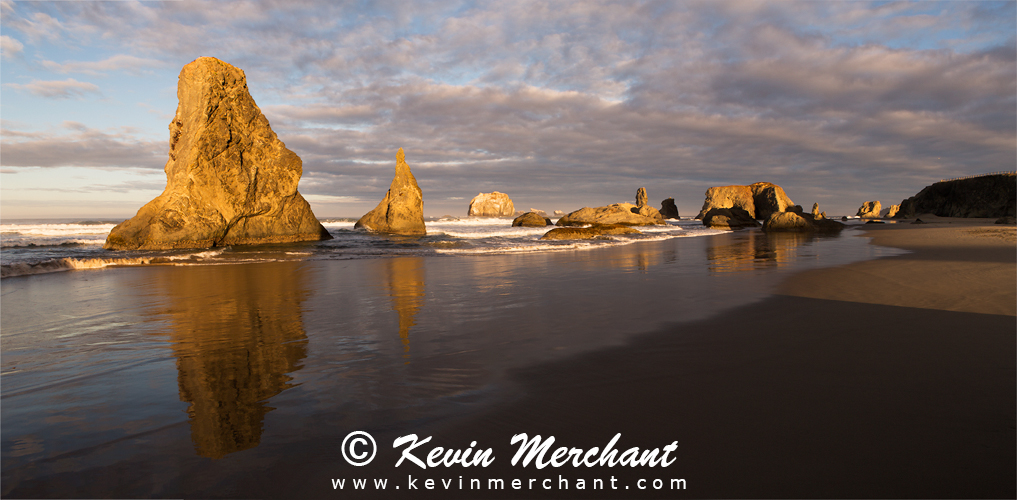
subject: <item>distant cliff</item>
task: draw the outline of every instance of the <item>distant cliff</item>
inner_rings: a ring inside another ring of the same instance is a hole
[[[1017,210],[1017,173],[1001,173],[961,179],[938,182],[924,188],[916,195],[902,201],[895,218],[913,218],[923,213],[930,213],[942,217],[994,218],[1009,215],[1013,216]]]

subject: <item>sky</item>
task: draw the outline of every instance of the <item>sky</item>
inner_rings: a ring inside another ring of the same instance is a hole
[[[634,200],[637,188],[646,187],[652,205],[673,196],[683,217],[697,214],[709,187],[765,181],[781,185],[796,204],[851,216],[865,200],[896,204],[939,179],[1015,169],[1017,154],[1017,1],[991,2],[524,1],[298,1],[36,2],[0,0],[0,213],[1,218],[128,218],[165,188],[170,123],[175,112],[177,75],[184,65],[201,56],[213,56],[245,70],[250,92],[281,140],[304,161],[299,188],[318,217],[359,217],[379,203],[393,177],[397,149],[401,147],[423,192],[425,216],[466,215],[470,199],[481,192],[508,192],[518,209],[570,210]]]

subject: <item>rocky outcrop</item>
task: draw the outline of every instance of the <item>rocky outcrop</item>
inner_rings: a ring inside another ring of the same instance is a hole
[[[594,224],[588,227],[562,227],[553,229],[540,238],[542,240],[565,240],[588,239],[598,239],[610,235],[641,234],[638,230],[632,228],[624,225],[614,224]]]
[[[564,211],[560,210],[555,210],[554,213],[557,216],[562,216],[565,214]]]
[[[543,227],[552,225],[550,219],[535,212],[529,212],[521,215],[513,220],[512,225],[514,227]]]
[[[731,185],[733,186],[713,187],[709,188],[705,194],[705,200],[702,209],[695,219],[703,219],[707,213],[714,209],[718,209],[737,208],[746,211],[753,219],[755,212],[755,205],[751,188],[747,186]]]
[[[647,215],[640,215],[640,208],[628,203],[620,203],[607,206],[594,208],[586,207],[568,214],[557,221],[557,226],[578,226],[592,224],[619,224],[629,226],[656,225],[663,224],[663,220],[658,211],[654,217],[652,213],[657,211],[651,207],[647,206],[642,207]]]
[[[715,208],[738,208],[746,211],[755,219],[766,219],[771,213],[784,211],[795,205],[781,187],[767,182],[759,182],[746,186],[734,186],[712,187],[707,190],[703,207],[696,218],[701,219],[711,210]]]
[[[361,217],[355,225],[355,229],[364,229],[375,232],[404,235],[425,235],[426,231],[423,219],[423,208],[422,193],[406,161],[404,152],[401,147],[397,153],[395,175],[385,196],[375,209]]]
[[[814,203],[813,207],[811,212],[813,216],[819,216],[820,213],[818,203]]]
[[[857,210],[856,216],[863,218],[880,218],[881,205],[879,201],[869,201],[863,203],[861,207]]]
[[[667,198],[661,202],[661,208],[659,211],[662,217],[666,219],[679,219],[679,213],[675,203],[674,198]]]
[[[795,206],[793,202],[786,194],[780,186],[766,182],[757,182],[749,186],[753,196],[753,201],[755,208],[754,217],[758,220],[765,220],[773,213],[786,211],[791,207]]]
[[[648,205],[648,198],[646,190],[643,186],[637,189],[636,200],[636,207],[642,207]]]
[[[762,227],[763,231],[770,232],[836,232],[844,229],[844,224],[824,218],[819,218],[809,213],[799,213],[791,211],[772,213],[764,222]]]
[[[949,181],[941,181],[926,187],[917,194],[901,202],[900,209],[894,218],[913,218],[922,213],[930,213],[942,217],[963,217],[996,218],[1008,215],[1017,215],[1017,176],[1013,173],[1002,173]]]
[[[178,108],[170,126],[169,159],[166,164],[167,185],[163,193],[142,207],[134,217],[116,226],[107,237],[104,248],[116,250],[143,249],[205,248],[238,245],[322,240],[332,238],[315,217],[308,203],[296,190],[303,170],[301,159],[280,141],[249,93],[244,71],[215,58],[202,57],[184,66],[179,75],[177,92]]]
[[[901,205],[894,204],[885,210],[885,213],[882,214],[882,217],[887,218],[893,218],[899,211]]]
[[[713,208],[703,218],[703,225],[709,227],[716,229],[735,229],[751,227],[757,227],[760,225],[751,214],[745,210],[738,208]]]
[[[470,201],[468,212],[468,216],[493,216],[497,217],[506,216],[511,216],[515,214],[515,208],[513,203],[507,194],[496,191],[491,193],[480,193]]]

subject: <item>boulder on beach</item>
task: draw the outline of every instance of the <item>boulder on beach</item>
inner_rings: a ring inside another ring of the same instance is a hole
[[[515,208],[513,202],[507,194],[496,191],[489,193],[480,193],[470,201],[468,212],[468,216],[490,216],[494,217],[511,216],[515,215]]]
[[[883,218],[893,218],[899,211],[901,205],[893,204],[888,208],[881,212]]]
[[[550,230],[539,239],[544,240],[565,240],[588,239],[595,239],[610,235],[641,234],[639,231],[628,226],[617,224],[594,224],[588,227],[560,227]]]
[[[862,218],[880,218],[881,205],[879,201],[869,201],[863,203],[855,215]]]
[[[991,174],[955,180],[941,181],[926,187],[917,194],[901,202],[899,211],[894,218],[912,218],[924,213],[930,213],[940,217],[996,218],[1011,215],[1017,215],[1017,173],[1005,173]]]
[[[713,208],[703,218],[703,225],[715,229],[735,229],[753,227],[757,227],[760,225],[753,216],[745,210],[738,208]]]
[[[655,218],[650,211],[657,212],[652,207],[646,206],[649,210],[643,211],[650,215],[641,215],[639,207],[629,203],[619,203],[606,206],[593,208],[585,207],[560,218],[557,222],[556,226],[578,226],[592,224],[619,224],[628,226],[657,225],[665,224],[658,211]]]
[[[661,208],[659,211],[662,217],[666,219],[678,219],[680,218],[678,210],[676,206],[673,196],[661,201]]]
[[[163,193],[142,207],[134,217],[117,225],[108,235],[103,248],[114,250],[200,248],[254,244],[325,240],[332,238],[315,217],[308,203],[297,190],[302,171],[302,160],[279,140],[249,92],[244,71],[213,57],[201,57],[183,67],[179,75],[177,92],[178,106],[170,126],[169,159],[165,166],[167,184]]]
[[[404,151],[401,147],[397,153],[395,175],[383,200],[372,210],[359,219],[354,227],[374,232],[403,235],[426,235],[426,230],[423,218],[423,208],[422,193],[405,159]]]
[[[512,227],[543,227],[552,225],[550,219],[536,212],[527,212],[515,218],[512,223]]]
[[[770,232],[836,232],[844,229],[844,224],[829,219],[816,217],[810,213],[799,213],[790,211],[773,213],[765,220],[762,226],[763,231]]]

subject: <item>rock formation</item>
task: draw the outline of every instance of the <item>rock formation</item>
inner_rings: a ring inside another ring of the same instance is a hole
[[[892,204],[887,210],[886,208],[886,213],[882,216],[885,218],[893,218],[898,212],[900,208],[900,205],[896,204]]]
[[[397,153],[397,159],[394,178],[385,196],[375,209],[361,217],[355,225],[354,228],[384,233],[406,235],[425,235],[426,231],[423,219],[423,208],[422,193],[405,159],[404,151],[401,147]]]
[[[751,214],[745,210],[738,208],[713,208],[703,218],[703,224],[705,226],[717,229],[734,229],[750,227],[757,227],[760,225]]]
[[[715,208],[739,208],[746,211],[756,219],[766,219],[771,213],[784,211],[795,205],[780,186],[766,182],[758,182],[747,186],[735,186],[711,187],[706,192],[706,198],[703,206],[696,218],[701,219],[711,210]]]
[[[244,71],[214,58],[202,57],[184,66],[179,75],[177,92],[178,108],[171,124],[169,158],[166,164],[167,185],[163,193],[142,207],[134,217],[116,226],[107,237],[104,248],[117,250],[142,249],[204,248],[234,245],[323,240],[331,238],[327,230],[317,221],[308,203],[296,190],[302,171],[302,161],[280,141],[249,93]]]
[[[846,226],[839,222],[824,218],[817,217],[809,213],[801,213],[790,211],[784,212],[776,212],[770,215],[764,222],[762,226],[763,231],[770,232],[836,232],[841,230]]]
[[[818,203],[814,203],[813,207],[811,212],[813,216],[819,216],[820,213]]]
[[[552,225],[550,219],[535,212],[527,212],[514,219],[512,223],[512,227],[543,227]]]
[[[560,210],[555,210],[554,213],[557,216],[562,216],[565,214],[564,211]]]
[[[659,212],[666,219],[679,219],[679,213],[675,203],[674,198],[668,198],[661,201],[661,208]]]
[[[714,209],[737,208],[746,211],[753,219],[755,216],[755,206],[751,188],[748,186],[732,185],[734,186],[712,187],[705,192],[706,197],[702,209],[695,219],[703,219],[707,213]]]
[[[766,182],[758,182],[749,186],[753,194],[753,200],[755,207],[755,218],[758,220],[765,220],[773,213],[786,211],[795,205],[780,186]],[[801,212],[801,206],[797,210]]]
[[[648,198],[646,190],[643,186],[637,189],[636,200],[636,206],[639,207],[646,206],[648,203]]]
[[[1017,214],[1017,176],[1013,173],[1002,173],[949,181],[941,181],[928,186],[915,195],[901,202],[896,218],[913,218],[922,213],[930,213],[942,217],[970,217],[991,218]]]
[[[506,216],[511,216],[515,214],[515,208],[513,203],[507,194],[496,191],[489,193],[480,193],[470,201],[468,212],[468,216],[493,216],[497,217]]]
[[[542,240],[563,240],[590,239],[601,238],[607,235],[642,234],[637,230],[624,225],[616,224],[594,224],[589,227],[562,227],[553,229],[540,238]]]
[[[879,201],[869,201],[863,203],[861,207],[857,210],[856,216],[863,218],[880,218],[881,205]]]
[[[628,203],[620,203],[607,206],[594,208],[585,207],[560,218],[557,222],[556,226],[575,226],[593,224],[618,224],[630,226],[651,225],[659,225],[664,224],[663,219],[654,208],[647,206],[642,207],[642,211],[650,215],[640,215],[640,208]],[[655,218],[651,212],[657,212]]]

